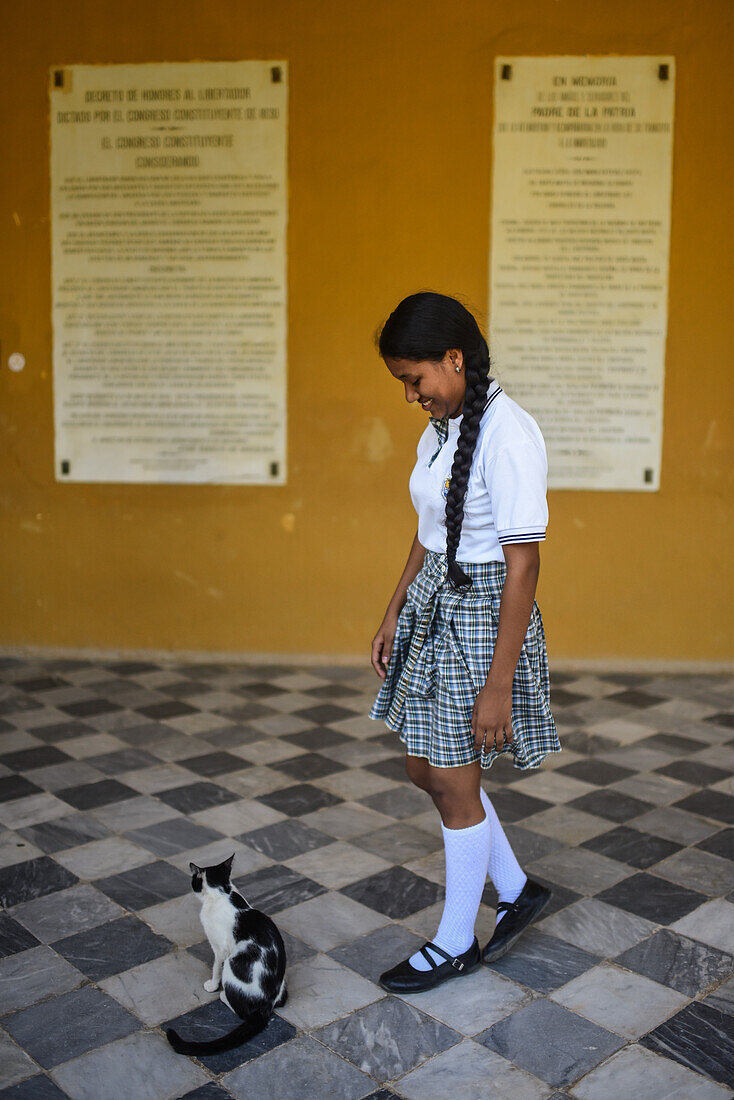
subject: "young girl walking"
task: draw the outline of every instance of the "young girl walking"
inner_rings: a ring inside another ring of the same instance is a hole
[[[403,573],[372,644],[371,663],[383,681],[369,715],[399,733],[406,750],[406,769],[411,782],[429,793],[442,819],[446,870],[445,906],[436,935],[412,956],[381,975],[380,984],[391,992],[417,993],[500,958],[548,903],[551,891],[528,878],[517,861],[479,776],[503,753],[511,753],[514,766],[523,771],[537,767],[547,754],[562,751],[551,712],[547,656],[542,619],[535,597],[539,568],[539,542],[544,541],[548,517],[546,498],[547,457],[543,437],[534,419],[507,395],[490,375],[489,349],[473,315],[455,298],[423,291],[405,298],[391,314],[379,334],[378,351],[392,375],[403,384],[407,402],[418,402],[430,419],[419,441],[409,485],[419,527]],[[473,929],[488,872],[499,895],[494,935],[481,952]]]

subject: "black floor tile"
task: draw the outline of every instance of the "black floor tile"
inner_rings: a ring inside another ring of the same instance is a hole
[[[708,717],[704,721],[727,728],[734,728],[734,713],[730,712],[721,712]]]
[[[560,687],[555,689],[551,681],[551,703],[552,707],[568,707],[588,701],[589,697],[580,693],[570,691]]]
[[[114,779],[107,779],[67,788],[55,792],[56,797],[60,798],[79,810],[87,810],[101,807],[129,799],[139,797],[139,792]]]
[[[392,780],[399,783],[407,785],[408,781],[406,770],[405,758],[404,754],[390,757],[364,766],[364,770],[369,771],[384,778]]]
[[[4,958],[39,945],[40,941],[18,922],[6,913],[0,913],[0,958]]]
[[[659,924],[670,924],[680,919],[708,899],[705,895],[670,882],[652,874],[639,872],[594,895],[600,900]]]
[[[688,1005],[639,1040],[646,1048],[670,1058],[724,1085],[731,1086],[734,1081],[734,1025],[731,1018],[710,1005],[695,1002]]]
[[[702,746],[701,741],[670,733],[658,732],[648,737],[640,739],[634,743],[636,747],[657,749],[677,755],[685,755],[701,750]]]
[[[325,726],[316,726],[311,729],[292,734],[282,735],[280,739],[311,751],[317,751],[348,742],[352,740],[348,735]]]
[[[681,849],[682,845],[677,844],[662,838],[621,825],[607,832],[584,841],[580,846],[643,870]]]
[[[139,770],[143,768],[156,766],[160,763],[159,759],[143,749],[133,747],[91,757],[85,758],[84,763],[89,765],[106,775],[114,776],[129,771]]]
[[[43,1001],[38,1004],[3,1017],[3,1027],[42,1067],[47,1069],[141,1029],[144,1025],[116,1001],[98,989],[88,985],[72,992]]]
[[[270,916],[292,906],[326,892],[327,888],[286,867],[277,864],[256,871],[244,876],[236,876],[235,887],[245,898],[252,907],[261,909]]]
[[[668,702],[665,697],[653,695],[644,691],[631,689],[616,693],[605,697],[610,701],[627,705],[636,709],[642,709],[662,703]]]
[[[727,827],[697,843],[694,847],[699,848],[707,852],[732,860],[734,860],[734,827]]]
[[[225,751],[219,751],[178,760],[177,764],[197,774],[207,777],[211,777],[225,773],[229,774],[241,771],[247,767],[247,762],[241,758]]]
[[[247,1042],[230,1051],[195,1059],[217,1075],[231,1070],[286,1042],[296,1035],[296,1028],[275,1013],[271,1018],[265,1030]],[[161,1024],[163,1030],[171,1026],[184,1040],[197,1042],[208,1041],[228,1034],[238,1022],[232,1012],[218,999]],[[199,1095],[208,1098],[207,1094],[200,1089],[188,1095],[192,1097]],[[222,1093],[224,1097],[230,1094]]]
[[[154,933],[147,924],[134,915],[128,915],[56,941],[51,945],[54,950],[89,978],[96,982],[167,954],[174,946],[166,937]]]
[[[622,793],[617,790],[601,788],[599,790],[589,792],[565,804],[570,807],[620,823],[638,816],[647,811],[655,808],[652,804]]]
[[[57,709],[62,711],[72,716],[81,718],[86,717],[92,717],[104,714],[108,714],[125,709],[121,705],[105,699],[90,699],[73,703],[57,705]]]
[[[265,698],[279,696],[288,693],[288,689],[266,682],[254,682],[243,684],[234,689],[240,694],[254,698]]]
[[[203,781],[155,793],[158,799],[182,813],[187,814],[194,813],[220,805],[224,805],[238,799],[237,795],[213,783]]]
[[[25,797],[32,794],[42,793],[43,789],[22,776],[16,775],[4,776],[0,778],[0,802],[5,802]]]
[[[489,965],[490,969],[541,993],[549,993],[582,974],[601,961],[600,957],[536,929],[528,929],[508,953]]]
[[[345,800],[310,784],[302,783],[262,795],[256,796],[256,800],[282,813],[295,817],[329,806],[337,805]]]
[[[551,808],[553,803],[521,792],[508,789],[491,791],[490,799],[501,821],[513,823],[521,820],[535,813]],[[515,778],[522,778],[522,773],[518,771]]]
[[[641,974],[691,997],[697,996],[701,991],[730,977],[734,967],[734,959],[731,955],[668,929],[661,929],[648,938],[619,954],[613,961],[622,967]]]
[[[297,716],[313,722],[320,725],[325,725],[348,718],[353,718],[357,712],[353,709],[349,709],[332,703],[321,703],[313,706],[301,709],[295,712]]]
[[[0,869],[0,905],[5,908],[59,891],[77,883],[79,879],[69,871],[55,862],[50,856],[44,856]]]
[[[95,880],[94,886],[124,908],[135,911],[187,894],[191,888],[190,876],[162,860],[135,868],[101,879]]]
[[[635,774],[633,770],[600,760],[580,760],[558,768],[557,772],[567,775],[573,778],[600,786],[604,786]]]
[[[74,759],[53,745],[43,745],[12,752],[0,756],[0,764],[16,772],[28,771],[39,768],[50,766]]]
[[[656,772],[687,783],[703,787],[709,786],[729,777],[730,773],[726,770],[693,760],[679,760],[655,769]]]
[[[68,1094],[64,1092],[44,1074],[39,1074],[0,1091],[0,1100],[69,1100]]]
[[[308,752],[298,756],[274,763],[272,767],[295,780],[313,780],[345,770],[346,766],[317,752]]]
[[[196,713],[200,713],[200,709],[179,701],[166,701],[135,708],[135,711],[149,718],[157,721]]]
[[[169,856],[185,850],[203,846],[221,837],[220,833],[183,817],[177,817],[128,831],[125,835],[132,841],[159,856]]]
[[[93,840],[102,839],[113,835],[112,831],[90,815],[82,813],[75,813],[66,817],[53,819],[17,830],[23,837],[48,854],[84,844]]]
[[[32,679],[18,680],[14,681],[14,686],[18,689],[23,690],[31,694],[72,686],[71,682],[60,677],[41,677]]]
[[[444,888],[402,867],[394,866],[342,888],[340,892],[368,907],[393,919],[400,920],[433,904],[444,896]]]
[[[305,852],[333,843],[333,838],[295,819],[291,818],[274,824],[241,834],[237,837],[241,842],[275,860],[281,862],[292,858]]]
[[[717,820],[734,826],[734,797],[721,791],[711,790],[703,790],[691,794],[671,805],[675,807],[711,819]]]

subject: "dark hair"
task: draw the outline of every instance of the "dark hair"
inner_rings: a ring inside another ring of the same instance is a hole
[[[455,561],[460,538],[468,479],[490,380],[488,345],[472,313],[457,299],[430,291],[422,291],[404,298],[390,315],[375,340],[381,356],[416,361],[441,362],[449,348],[461,349],[466,369],[466,394],[463,405],[460,433],[451,472],[450,486],[446,503],[447,550],[448,575],[455,589],[471,588],[472,582]]]

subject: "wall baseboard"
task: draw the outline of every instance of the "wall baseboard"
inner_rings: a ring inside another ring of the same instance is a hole
[[[0,646],[0,657],[14,657],[35,660],[77,659],[91,661],[127,661],[150,660],[162,665],[188,663],[225,664],[282,664],[314,667],[323,666],[363,667],[366,671],[371,669],[369,659],[360,655],[340,654],[237,652],[183,650],[177,651],[146,649],[118,649],[32,646],[19,644]],[[690,675],[697,674],[734,675],[734,660],[724,661],[653,659],[628,657],[590,658],[554,658],[551,654],[550,663],[554,671],[588,673],[599,672]]]

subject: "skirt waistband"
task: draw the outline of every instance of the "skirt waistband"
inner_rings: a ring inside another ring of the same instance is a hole
[[[455,595],[458,599],[471,599],[478,596],[500,596],[506,575],[507,569],[506,563],[492,560],[484,563],[458,562],[462,570],[472,581],[472,586],[460,592],[454,589],[448,577],[447,554],[426,550],[423,566],[416,579],[417,586],[422,587],[421,581],[427,582],[431,588],[440,589]]]

